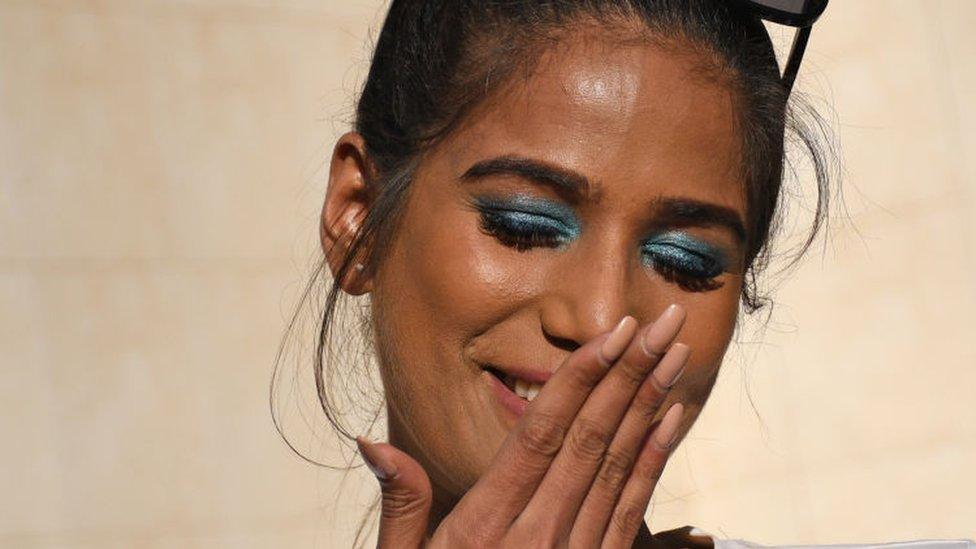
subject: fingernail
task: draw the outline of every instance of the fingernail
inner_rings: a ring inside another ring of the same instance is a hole
[[[652,436],[654,442],[660,449],[665,450],[670,448],[676,441],[678,434],[678,430],[683,412],[683,405],[679,402],[671,406],[662,419]]]
[[[683,374],[687,360],[690,354],[690,348],[686,343],[677,342],[672,345],[657,365],[652,374],[661,388],[666,389],[672,387]]]
[[[598,353],[604,367],[609,367],[616,359],[620,357],[634,336],[638,323],[633,317],[627,315],[621,320],[601,346]]]
[[[684,307],[677,304],[671,304],[646,331],[641,341],[642,349],[650,358],[659,358],[664,352],[668,345],[678,332],[684,321],[686,315]]]
[[[364,461],[371,471],[379,480],[384,481],[394,478],[397,473],[397,469],[394,463],[377,453],[374,445],[363,437],[356,437],[357,445]]]

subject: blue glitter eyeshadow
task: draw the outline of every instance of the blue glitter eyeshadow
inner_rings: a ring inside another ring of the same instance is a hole
[[[526,195],[514,195],[509,197],[481,196],[474,199],[480,210],[490,212],[492,217],[516,231],[530,231],[535,230],[558,234],[561,240],[569,241],[578,237],[581,232],[581,224],[572,208],[558,201]]]
[[[684,232],[674,231],[657,234],[649,238],[643,243],[642,248],[647,254],[644,260],[647,265],[660,261],[682,272],[701,278],[709,278],[717,276],[728,268],[729,262],[725,253],[719,248],[705,241]]]

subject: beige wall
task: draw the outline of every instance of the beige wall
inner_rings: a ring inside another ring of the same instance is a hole
[[[315,221],[329,147],[344,127],[382,9],[376,1],[250,0],[0,0],[0,397],[5,411],[0,419],[0,547],[347,547],[350,510],[338,510],[341,530],[332,525],[338,476],[298,460],[280,441],[269,419],[266,388],[278,339],[315,251]],[[836,0],[814,33],[799,88],[832,102],[846,162],[847,203],[854,223],[835,222],[826,251],[814,250],[799,271],[780,286],[773,320],[765,334],[743,330],[706,413],[671,463],[651,514],[654,528],[693,523],[718,534],[770,543],[862,542],[927,537],[976,537],[976,320],[976,39],[976,3],[969,0],[911,1]],[[369,496],[373,481],[357,473],[348,482],[350,498]]]

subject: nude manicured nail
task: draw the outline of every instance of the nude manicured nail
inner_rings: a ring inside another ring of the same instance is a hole
[[[679,342],[673,344],[657,365],[652,374],[660,387],[666,389],[674,385],[683,373],[685,365],[690,354],[690,347],[683,343]]]
[[[374,475],[381,481],[389,480],[396,476],[398,471],[395,464],[377,452],[374,445],[363,437],[356,437],[357,445],[366,464]]]
[[[686,313],[684,308],[677,304],[671,304],[646,331],[641,340],[642,349],[649,357],[660,357],[679,330],[684,322]]]
[[[621,320],[601,346],[598,353],[604,367],[609,367],[615,360],[621,356],[629,344],[635,334],[638,324],[635,318],[628,315]]]
[[[665,414],[655,431],[651,436],[654,443],[660,449],[665,450],[671,447],[677,440],[678,431],[683,413],[683,405],[680,403],[675,403]]]

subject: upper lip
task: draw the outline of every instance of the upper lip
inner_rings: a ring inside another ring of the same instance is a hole
[[[520,365],[502,365],[493,363],[489,363],[483,367],[493,369],[534,384],[545,384],[553,374],[553,371],[536,368]]]

